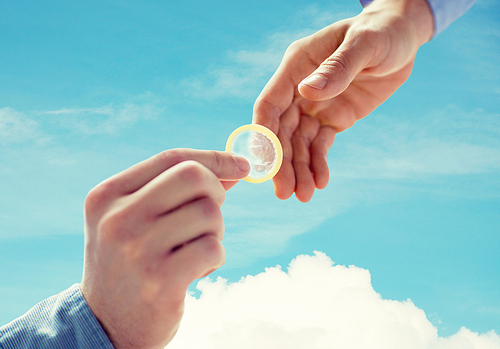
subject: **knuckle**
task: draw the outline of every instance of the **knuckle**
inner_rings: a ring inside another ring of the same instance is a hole
[[[225,193],[224,189],[216,175],[206,167],[198,162],[189,160],[190,161],[185,161],[179,166],[177,174],[181,182],[185,185],[190,187],[192,193],[196,193],[198,198],[205,197],[209,197],[215,201],[220,203],[221,206],[225,198]]]
[[[109,180],[101,183],[89,191],[85,200],[84,205],[84,210],[86,217],[90,217],[94,216],[107,204],[113,199],[114,187],[114,182],[111,180]]]
[[[163,151],[156,155],[160,160],[160,162],[169,163],[179,163],[183,161],[186,157],[186,153],[185,149],[179,148],[175,148],[177,149],[171,149]]]
[[[285,52],[285,55],[288,56],[296,56],[297,54],[301,54],[303,50],[302,50],[304,42],[304,39],[298,39],[300,40],[296,40],[289,45]]]
[[[371,25],[363,24],[365,23],[361,24],[353,25],[349,30],[348,34],[348,38],[358,38],[356,39],[364,42],[362,43],[368,43],[374,39],[379,36],[380,30],[379,30],[374,29]]]
[[[221,222],[223,222],[222,214],[220,208],[215,201],[209,198],[204,198],[204,199],[200,201],[201,211],[204,217],[219,226]]]
[[[349,29],[346,39],[351,43],[351,47],[358,47],[363,48],[362,53],[358,54],[358,56],[362,55],[367,65],[371,66],[375,66],[381,63],[389,53],[391,45],[391,35],[387,30],[376,28],[369,24],[363,23],[365,24],[357,24]]]
[[[293,42],[286,48],[285,54],[286,56],[291,55],[291,56],[295,55],[299,50],[300,52],[300,44],[298,40],[297,40]]]
[[[335,74],[348,75],[350,74],[350,69],[351,65],[347,56],[342,52],[337,52],[327,59],[321,64],[321,68],[328,73],[335,71]]]
[[[224,264],[226,257],[225,249],[220,240],[215,238],[210,238],[201,240],[197,247],[199,252],[196,255],[204,269],[210,269],[214,270],[219,268]],[[193,279],[199,277],[199,275],[194,275]],[[199,274],[199,270],[198,272],[195,274]]]
[[[126,239],[130,234],[131,223],[129,225],[129,220],[131,216],[130,212],[125,209],[117,209],[106,213],[99,221],[97,225],[97,229],[100,237],[105,240],[118,241]]]
[[[214,239],[205,244],[204,248],[205,254],[210,258],[208,259],[212,261],[212,265],[214,269],[218,269],[220,267],[224,264],[226,259],[226,255],[224,247],[220,241]]]
[[[211,156],[212,158],[212,162],[214,167],[213,170],[217,173],[219,173],[224,167],[224,161],[221,155],[215,151],[210,151]],[[233,160],[234,162],[234,157]]]
[[[356,44],[372,49],[382,49],[388,46],[390,42],[390,37],[385,30],[376,29],[370,26],[365,25],[352,28],[351,32],[349,33],[351,37],[356,38],[357,41]]]
[[[121,252],[124,259],[131,262],[142,266],[142,270],[144,274],[150,275],[154,274],[154,270],[155,264],[149,262],[148,258],[151,258],[151,253],[149,249],[144,248],[143,244],[135,240],[131,240],[121,243]]]
[[[257,123],[265,126],[274,131],[278,130],[280,125],[279,120],[284,111],[280,106],[273,103],[269,100],[269,95],[262,95],[258,97],[258,98],[254,106],[254,114],[256,118]]]
[[[189,185],[198,190],[203,191],[207,188],[213,185],[216,178],[213,172],[200,163],[196,161],[189,160],[182,163],[179,173],[181,180],[188,185]]]
[[[179,171],[180,176],[183,181],[195,186],[204,186],[209,179],[209,171],[204,166],[199,163],[195,161],[190,160],[188,161],[184,161],[180,170]]]

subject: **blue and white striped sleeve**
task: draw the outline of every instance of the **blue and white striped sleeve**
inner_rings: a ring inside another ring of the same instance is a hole
[[[465,13],[473,4],[476,0],[426,0],[433,14],[434,20],[434,37],[440,33],[445,29],[453,22]],[[375,0],[359,0],[363,7],[365,7],[369,4]]]
[[[53,349],[57,348],[66,349],[96,349],[115,349],[98,321],[88,306],[77,283],[70,288],[39,303],[21,317],[0,328],[0,349]]]

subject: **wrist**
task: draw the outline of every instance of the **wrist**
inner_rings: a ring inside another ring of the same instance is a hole
[[[412,22],[413,30],[417,35],[420,46],[432,39],[434,32],[434,20],[432,12],[430,6],[426,0],[407,0],[405,5],[406,17]]]
[[[432,11],[427,1],[425,0],[376,0],[372,2],[369,1],[361,2],[367,8],[362,12],[370,12],[389,11],[395,13],[402,18],[415,37],[417,43],[420,46],[432,39],[435,30],[434,25],[434,19]]]

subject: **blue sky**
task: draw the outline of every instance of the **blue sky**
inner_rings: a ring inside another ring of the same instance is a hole
[[[223,150],[228,136],[237,127],[251,122],[253,102],[276,68],[289,43],[342,18],[356,15],[362,9],[357,1],[265,1],[239,2],[217,1],[88,1],[84,3],[21,0],[0,2],[0,226],[0,324],[8,323],[39,301],[80,281],[83,261],[82,205],[87,192],[102,180],[164,149],[179,147]],[[331,177],[329,186],[304,205],[293,198],[283,202],[274,198],[272,183],[257,184],[241,183],[228,192],[223,209],[226,225],[227,264],[211,276],[234,282],[280,264],[284,268],[297,256],[322,251],[337,264],[369,270],[374,290],[385,299],[413,302],[444,337],[456,334],[462,326],[474,332],[500,331],[500,103],[500,15],[494,0],[478,0],[468,13],[420,50],[411,78],[387,103],[337,137],[329,155]]]

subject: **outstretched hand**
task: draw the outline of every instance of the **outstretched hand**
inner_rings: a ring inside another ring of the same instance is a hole
[[[278,135],[283,147],[284,157],[282,167],[274,179],[276,196],[281,199],[288,199],[294,192],[298,200],[306,202],[312,198],[315,188],[321,189],[327,186],[329,178],[327,156],[336,134],[350,127],[358,120],[366,116],[391,96],[409,77],[418,48],[432,37],[433,29],[433,17],[425,0],[376,0],[364,9],[358,16],[337,22],[310,36],[297,41],[290,45],[278,69],[259,96],[254,106],[254,123],[261,124],[269,128]]]
[[[249,164],[245,159],[223,152],[177,149],[163,152],[124,171],[103,182],[90,191],[85,202],[85,256],[83,280],[81,284],[82,293],[116,349],[132,348],[139,349],[163,348],[175,335],[183,314],[186,291],[191,281],[204,276],[221,266],[225,260],[225,253],[222,244],[224,226],[220,209],[225,197],[225,191],[249,173]]]

